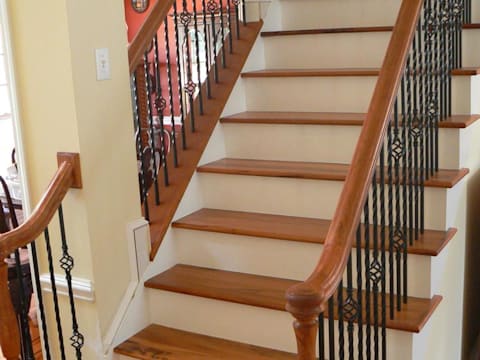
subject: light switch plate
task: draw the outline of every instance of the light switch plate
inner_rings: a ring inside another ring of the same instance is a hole
[[[109,52],[108,48],[98,48],[100,49],[95,49],[96,65],[96,71],[97,79],[98,81],[111,79],[110,65],[109,58]]]

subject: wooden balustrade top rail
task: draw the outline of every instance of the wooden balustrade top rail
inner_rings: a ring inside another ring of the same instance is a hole
[[[59,153],[57,156],[59,163],[59,167],[48,187],[45,193],[32,213],[26,221],[18,227],[6,233],[0,235],[0,259],[4,259],[17,249],[27,245],[36,239],[43,231],[47,226],[59,207],[69,188],[73,187],[78,188],[82,188],[79,161],[79,154],[67,153]]]
[[[319,313],[323,311],[328,300],[334,293],[343,275],[368,191],[381,147],[383,143],[395,100],[405,67],[407,57],[409,53],[424,0],[403,0],[384,60],[369,108],[368,113],[357,144],[348,174],[331,224],[329,229],[321,256],[317,265],[313,272],[305,282],[291,288],[287,292],[287,308],[296,318],[295,326],[300,359],[315,359],[316,319]]]
[[[151,11],[135,36],[128,48],[129,65],[130,75],[134,72],[136,68],[142,61],[145,52],[150,45],[154,36],[157,32],[161,24],[166,17],[173,4],[173,0],[158,0],[154,5]]]

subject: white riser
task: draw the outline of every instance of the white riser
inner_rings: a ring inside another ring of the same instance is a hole
[[[264,37],[265,51],[265,60],[267,68],[318,68],[329,67],[333,68],[338,67],[380,67],[382,63],[391,34],[391,32],[374,32],[370,33],[351,33],[304,35]]]
[[[303,77],[281,78],[245,78],[247,101],[247,110],[252,111],[291,111],[366,112],[370,103],[377,77],[373,76],[348,77]],[[480,94],[480,75],[475,76],[454,76],[452,83],[452,114],[467,114],[480,112],[480,102],[478,98]]]
[[[309,180],[267,177],[213,174],[202,173],[199,178],[205,203],[204,207],[228,210],[246,211],[284,215],[329,219],[333,217],[339,195],[344,185],[344,181]],[[425,195],[425,228],[436,230],[447,230],[445,209],[447,205],[447,190],[438,188],[426,188]]]
[[[300,29],[354,26],[394,25],[400,4],[400,0],[367,0],[363,1],[351,0],[344,0],[340,1],[332,0],[324,0],[320,1],[310,0],[300,0],[296,1],[286,0],[281,1],[282,7],[282,19],[283,29]]]
[[[156,290],[148,290],[151,310],[151,322],[184,330],[185,330],[252,344],[286,351],[295,352],[296,348],[292,324],[293,319],[289,313],[283,311],[271,310],[216,300]],[[412,340],[415,335],[405,332],[387,329],[388,360],[406,360],[405,354],[411,353]],[[338,329],[337,323],[334,328]]]
[[[366,112],[376,81],[376,77],[294,77],[290,78],[245,78],[247,102],[247,110],[252,111],[330,111],[353,112]]]
[[[298,280],[303,281],[309,276],[315,267],[322,251],[323,245],[290,241],[282,241],[264,238],[180,229],[175,229],[176,249],[178,253],[178,259],[180,263],[216,269]],[[431,297],[430,277],[431,261],[430,256],[421,256],[408,254],[408,271],[409,275],[408,292],[409,296],[424,297]],[[357,287],[356,256],[355,252],[353,263],[353,286]],[[361,264],[364,270],[364,259]],[[344,280],[346,285],[346,274]]]
[[[478,50],[478,45],[480,42],[480,29],[469,29],[463,31],[462,38],[462,65],[467,67],[470,66],[480,66],[480,53]]]
[[[361,130],[361,126],[307,125],[276,125],[254,124],[224,124],[223,127],[226,140],[225,144],[227,156],[234,158],[243,158],[265,160],[305,161],[317,162],[350,163]],[[459,129],[439,129],[440,168],[447,169],[460,169],[458,148]]]

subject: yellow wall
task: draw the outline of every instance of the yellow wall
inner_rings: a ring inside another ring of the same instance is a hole
[[[123,2],[116,0],[50,0],[46,1],[28,0],[8,0],[8,4],[22,128],[22,135],[27,165],[31,203],[36,204],[56,167],[56,151],[80,152],[84,189],[70,191],[64,206],[71,251],[76,260],[73,277],[93,279],[97,298],[94,306],[77,301],[81,315],[80,324],[87,332],[87,342],[93,351],[99,352],[99,338],[105,335],[130,279],[125,227],[127,223],[140,217],[134,141],[130,99],[128,68]],[[112,80],[96,81],[95,48],[109,48]]]

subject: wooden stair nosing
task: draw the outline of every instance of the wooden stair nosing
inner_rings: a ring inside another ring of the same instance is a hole
[[[268,69],[245,72],[241,74],[241,78],[278,78],[301,77],[367,77],[378,76],[380,72],[380,68],[313,68],[311,69]],[[457,69],[452,69],[452,76],[471,76],[480,74],[480,67],[464,67]]]
[[[145,286],[149,288],[230,302],[280,311],[285,311],[285,293],[288,288],[299,283],[299,281],[227,271],[177,264],[168,270],[156,276],[145,282]],[[430,299],[424,299],[412,297],[408,297],[408,303],[404,304],[401,311],[395,310],[394,320],[387,318],[386,327],[391,329],[419,333],[441,300],[442,296],[435,296]],[[389,303],[387,295],[387,304]]]
[[[202,359],[207,360],[270,360],[274,359],[283,360],[293,360],[297,359],[296,355],[281,351],[223,339],[176,329],[154,324],[153,323],[118,346],[114,349],[115,353],[146,360],[154,359],[173,360],[198,360]]]
[[[240,159],[224,158],[198,167],[197,171],[201,173],[207,173],[252,176],[275,177],[295,178],[316,180],[339,181],[344,181],[349,169],[349,164],[310,162],[279,161],[265,160]],[[454,186],[469,173],[468,169],[463,168],[458,170],[439,170],[436,174],[425,181],[425,186],[429,187],[450,188]]]
[[[257,213],[212,209],[201,209],[172,223],[172,227],[182,229],[213,232],[228,234],[259,237],[273,239],[323,244],[330,224],[329,220],[298,217]],[[408,253],[418,255],[437,256],[455,235],[457,231],[454,227],[447,231],[425,230],[413,244],[407,247]],[[366,248],[363,237],[361,243],[362,248]],[[373,233],[373,226],[370,226],[370,233]],[[370,243],[370,247],[372,250],[374,245]],[[356,241],[353,246],[356,247]]]
[[[248,111],[242,113],[234,114],[220,119],[221,123],[228,124],[270,124],[293,125],[332,125],[359,126],[363,125],[367,113],[343,113],[321,112],[274,112]],[[465,128],[471,125],[480,119],[480,114],[474,114],[472,115],[452,115],[443,121],[439,122],[439,128]]]
[[[469,30],[470,29],[480,29],[480,23],[471,23],[469,24],[463,24],[463,29]]]
[[[357,27],[346,27],[332,28],[312,29],[290,30],[266,31],[261,33],[261,37],[291,36],[292,35],[304,35],[327,34],[334,34],[357,33],[387,32],[391,32],[393,30],[393,26],[359,26]]]

